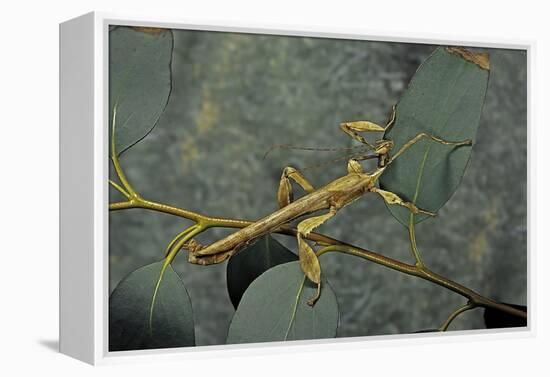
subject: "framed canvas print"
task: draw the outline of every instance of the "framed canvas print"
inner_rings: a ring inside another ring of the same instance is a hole
[[[305,346],[375,340],[400,341],[439,337],[528,332],[529,285],[527,144],[529,45],[471,41],[409,39],[380,35],[351,35],[323,30],[252,29],[242,25],[192,25],[172,20],[144,19],[93,13],[60,24],[61,157],[60,351],[91,363],[171,354],[180,357],[199,351],[249,350],[254,347]]]

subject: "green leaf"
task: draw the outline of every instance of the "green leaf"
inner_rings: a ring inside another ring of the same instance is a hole
[[[475,138],[485,97],[489,75],[487,55],[470,53],[465,50],[449,49],[440,47],[420,66],[396,107],[396,120],[394,126],[386,132],[384,138],[394,140],[394,154],[408,141],[423,131],[445,140],[458,141]],[[459,185],[470,157],[471,146],[452,146],[440,144],[428,139],[422,139],[401,155],[389,166],[380,179],[381,188],[395,193],[426,211],[436,212],[448,201]],[[407,209],[394,205],[388,205],[389,209],[395,218],[407,227],[411,214]],[[428,216],[422,214],[413,216],[415,224],[423,220]]]
[[[230,325],[227,343],[240,343],[329,338],[335,337],[339,321],[338,304],[334,293],[327,280],[322,277],[322,288],[320,297],[313,307],[307,305],[307,300],[316,294],[316,286],[307,280],[301,270],[298,262],[290,262],[271,268],[253,281],[243,296]]]
[[[193,346],[195,342],[193,314],[190,298],[182,280],[169,264],[166,268],[155,298],[153,309],[151,306],[155,290],[164,262],[160,261],[137,269],[120,282],[110,296],[109,309],[109,350],[114,351],[177,347]]]
[[[271,235],[265,235],[251,245],[241,250],[229,259],[227,266],[227,287],[230,298],[234,307],[237,307],[244,293],[249,286],[256,278],[269,269],[280,264],[298,260],[297,256],[278,242]]]
[[[171,67],[173,47],[173,33],[168,29],[136,28],[119,26],[109,31],[109,90],[110,126],[112,128],[113,111],[115,104],[117,108],[117,115],[115,133],[116,150],[119,155],[142,139],[153,129],[162,113],[167,105],[172,85]]]
[[[516,316],[491,308],[484,308],[484,321],[487,329],[498,328],[504,328],[523,327],[527,327],[527,319]],[[506,304],[516,309],[523,311],[527,313],[527,307],[522,305]]]

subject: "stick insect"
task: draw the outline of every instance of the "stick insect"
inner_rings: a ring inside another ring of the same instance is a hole
[[[394,155],[389,155],[395,143],[387,139],[378,139],[373,144],[358,133],[363,132],[385,132],[395,124],[396,113],[394,105],[389,119],[385,127],[369,121],[342,122],[340,127],[347,135],[365,145],[369,153],[352,157],[347,164],[347,174],[330,182],[321,188],[315,189],[300,171],[290,166],[285,168],[281,176],[277,196],[280,209],[228,236],[207,246],[203,246],[193,239],[185,247],[189,250],[188,262],[205,265],[222,262],[234,254],[237,250],[261,236],[272,232],[300,217],[324,210],[329,210],[326,213],[301,220],[297,226],[297,238],[299,262],[302,270],[309,280],[317,285],[317,293],[306,302],[311,306],[319,299],[321,291],[321,268],[315,252],[304,239],[316,228],[330,219],[342,208],[354,202],[368,192],[377,193],[388,205],[401,205],[414,214],[425,214],[433,217],[437,214],[418,208],[414,203],[406,201],[393,192],[380,189],[376,184],[379,178],[392,163],[412,146],[423,138],[442,144],[455,146],[472,145],[472,140],[448,141],[427,133],[419,133],[403,145]],[[372,172],[365,172],[359,161],[378,159],[377,166]],[[291,180],[303,188],[307,194],[294,201]]]

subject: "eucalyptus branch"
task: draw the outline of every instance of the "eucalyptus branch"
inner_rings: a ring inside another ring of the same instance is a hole
[[[424,279],[457,293],[467,298],[478,306],[489,307],[526,319],[526,313],[510,306],[493,301],[453,281],[431,271],[424,266],[411,265],[368,250],[357,247],[319,233],[311,233],[305,238],[325,246],[317,253],[318,257],[326,252],[335,251],[360,257],[394,270]],[[137,208],[152,210],[188,219],[202,225],[201,232],[211,227],[242,228],[254,223],[251,221],[207,216],[196,212],[139,198],[122,202],[111,203],[108,208],[113,211]],[[295,236],[297,232],[295,228],[288,226],[282,226],[274,232],[285,235]]]
[[[253,221],[237,219],[233,219],[220,217],[210,217],[200,213],[168,205],[148,200],[139,197],[128,201],[110,203],[108,208],[112,211],[131,209],[146,209],[168,214],[190,220],[202,225],[204,230],[215,227],[232,228],[238,229],[243,228],[253,223]],[[312,232],[305,238],[323,246],[337,244],[341,244],[345,245],[347,244],[322,234]],[[297,230],[293,227],[284,225],[275,231],[276,233],[293,236],[296,236]]]
[[[474,291],[436,273],[424,266],[420,267],[404,263],[381,255],[371,251],[348,245],[332,245],[323,248],[317,252],[317,257],[327,252],[335,251],[360,257],[403,273],[418,277],[455,292],[469,299],[470,302],[475,305],[498,310],[523,318],[527,318],[527,314],[508,305],[502,304],[485,297]]]

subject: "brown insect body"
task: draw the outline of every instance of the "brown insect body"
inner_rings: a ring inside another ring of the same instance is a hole
[[[251,241],[267,233],[271,233],[275,229],[300,217],[334,206],[339,209],[357,200],[374,186],[377,179],[385,169],[384,167],[376,170],[373,174],[363,173],[349,173],[306,195],[272,213],[250,225],[206,247],[196,251],[196,256],[204,256],[214,254],[230,252],[243,244]],[[227,253],[226,258],[231,255]]]

